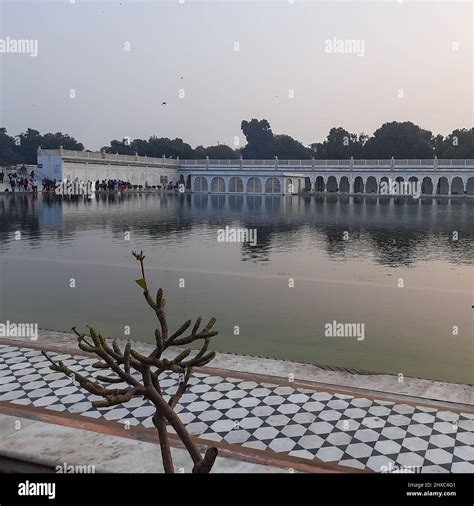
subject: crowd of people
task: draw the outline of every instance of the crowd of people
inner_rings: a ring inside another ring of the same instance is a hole
[[[29,176],[15,172],[9,172],[7,175],[9,182],[10,189],[6,187],[5,191],[12,191],[10,192],[20,191],[24,192],[31,191],[37,194],[38,188],[38,182],[35,176],[34,170],[32,170]],[[94,187],[95,191],[117,191],[122,192],[126,190],[132,190],[143,189],[142,185],[133,184],[129,181],[125,181],[116,179],[97,180],[94,185],[89,181],[86,182],[91,188]],[[55,192],[61,182],[55,179],[44,177],[41,182],[42,184],[42,192]],[[177,190],[179,186],[178,182],[175,184],[171,181],[166,184],[150,186],[146,180],[145,185],[145,190],[164,189],[170,191]],[[4,183],[5,176],[4,172],[0,172],[0,183]],[[63,183],[64,187],[73,182],[68,180]]]
[[[114,179],[108,179],[110,180],[95,181],[95,191],[121,191],[135,189],[141,189],[144,187],[141,185],[132,184],[130,181],[125,181]],[[144,186],[146,190],[157,189],[163,189],[171,191],[178,189],[178,183],[174,184],[171,180],[168,184],[158,185],[149,185],[147,180]]]
[[[95,183],[95,191],[123,191],[127,189],[132,189],[133,185],[128,181],[124,181],[115,179],[106,180],[105,179],[101,181],[97,180]]]
[[[38,182],[35,176],[34,170],[33,169],[29,175],[30,176],[19,174],[16,172],[11,172],[7,174],[9,182],[10,189],[7,188],[5,191],[15,192],[16,188],[19,191],[31,191],[36,194],[38,190]],[[5,177],[4,173],[2,171],[0,174],[0,183],[4,183]]]

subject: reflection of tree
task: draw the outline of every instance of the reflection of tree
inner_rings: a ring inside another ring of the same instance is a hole
[[[8,196],[0,197],[0,244],[6,248],[10,240],[15,240],[15,233],[20,232],[22,238],[27,237],[31,245],[32,245],[40,239],[40,233],[39,216],[37,210],[37,204],[38,200],[37,196],[31,195],[19,195],[15,196]]]
[[[278,233],[276,226],[255,223],[254,221],[242,221],[241,227],[249,229],[253,229],[257,230],[257,242],[255,247],[248,243],[242,243],[242,261],[263,262],[269,262],[270,253],[272,248],[272,239],[274,235]]]
[[[326,240],[326,249],[328,253],[330,258],[339,259],[345,258],[348,244],[348,240],[343,238],[348,231],[342,227],[326,227],[321,230],[318,226],[319,231],[323,233]],[[353,236],[350,237],[354,238]]]
[[[368,233],[368,239],[376,255],[376,261],[381,264],[395,267],[402,266],[408,266],[418,261],[420,257],[419,252],[427,243],[429,234],[422,231],[399,231],[389,234],[382,230],[373,230]]]

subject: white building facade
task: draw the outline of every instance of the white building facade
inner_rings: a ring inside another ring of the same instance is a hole
[[[240,159],[226,160],[184,160],[133,155],[124,155],[79,151],[38,149],[38,178],[47,177],[58,180],[64,179],[86,181],[117,179],[130,182],[135,185],[162,186],[169,183],[182,184],[187,191],[205,193],[289,194],[305,192],[372,193],[384,193],[381,189],[392,183],[410,183],[419,187],[420,193],[426,195],[474,195],[474,160],[439,160],[435,158],[427,160],[315,160],[244,160]]]

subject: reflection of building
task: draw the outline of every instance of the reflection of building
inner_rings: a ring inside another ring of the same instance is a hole
[[[199,193],[282,194],[298,193],[304,190],[344,193],[384,193],[383,187],[390,182],[416,187],[418,193],[427,195],[444,194],[461,195],[465,193],[474,195],[474,160],[443,160],[439,159],[419,160],[317,160],[244,160],[240,159],[226,160],[185,160],[79,151],[38,149],[38,174],[40,178],[46,176],[54,179],[87,180],[119,179],[143,186],[147,183],[151,186],[166,184],[170,182],[184,184],[190,191]]]
[[[48,226],[50,227],[61,228],[63,224],[63,213],[64,209],[62,204],[60,200],[53,197],[49,199],[47,195],[46,197],[38,201],[37,212],[38,212],[39,224],[41,226]]]

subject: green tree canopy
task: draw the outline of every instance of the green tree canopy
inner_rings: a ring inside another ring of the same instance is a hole
[[[274,135],[273,140],[273,151],[274,155],[281,159],[307,159],[312,157],[313,153],[311,149],[305,146],[300,142],[294,139],[288,135]]]
[[[25,163],[25,158],[17,151],[15,143],[15,139],[7,134],[7,129],[2,127],[0,130],[0,166],[5,167],[14,165],[22,163]]]
[[[320,159],[347,159],[351,157],[356,158],[361,158],[364,150],[364,144],[367,140],[367,136],[363,133],[358,135],[350,132],[340,126],[331,128],[325,141],[321,143],[314,143],[310,145],[316,153],[316,157]]]
[[[235,151],[227,145],[219,145],[215,146],[210,146],[206,148],[206,152],[207,156],[211,159],[235,159],[236,155]]]
[[[474,158],[474,128],[469,129],[456,129],[450,134],[444,138],[440,135],[436,136],[435,148],[435,152],[438,158],[459,159],[470,159]]]
[[[247,145],[242,150],[243,157],[249,159],[269,159],[274,157],[275,155],[273,151],[273,134],[269,122],[265,119],[259,120],[253,119],[250,121],[243,120],[241,124],[241,128],[247,140]]]
[[[367,159],[384,159],[392,157],[404,159],[433,158],[434,154],[434,145],[432,132],[423,129],[411,122],[395,122],[386,123],[376,130],[371,138],[369,138],[364,148],[364,154]]]
[[[19,142],[16,146],[17,153],[21,154],[26,164],[37,164],[37,150],[39,146],[45,149],[59,149],[62,145],[65,150],[66,149],[82,151],[84,147],[82,144],[72,137],[67,134],[63,134],[60,132],[54,133],[49,133],[42,135],[39,131],[29,128],[27,130],[19,135]]]

